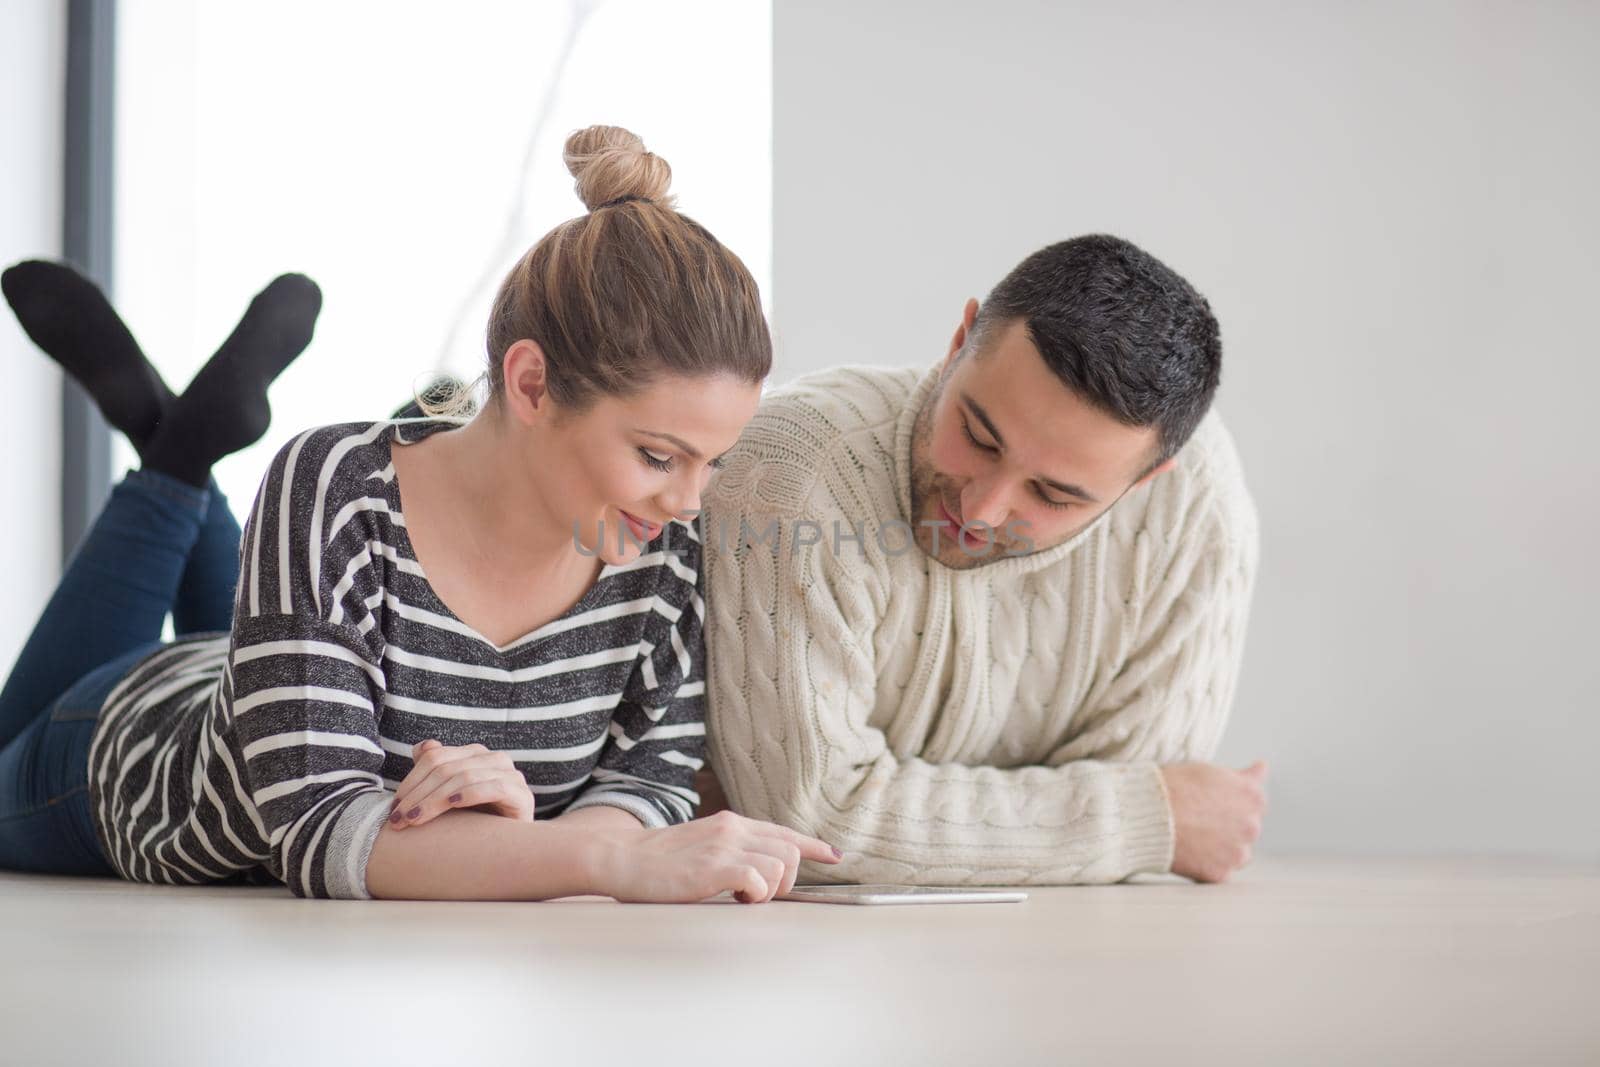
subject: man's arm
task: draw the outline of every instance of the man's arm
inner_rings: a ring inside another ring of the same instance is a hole
[[[1233,693],[1254,566],[1253,543],[1237,551],[1222,542],[1207,562],[1165,576],[1166,585],[1149,591],[1162,607],[1094,711],[1079,718],[1089,724],[1055,751],[1045,765],[1005,769],[897,758],[872,716],[878,680],[867,625],[850,615],[859,586],[833,572],[823,551],[782,544],[776,549],[721,554],[713,565],[711,593],[711,749],[714,765],[736,810],[824,837],[845,851],[845,862],[829,870],[807,869],[806,877],[918,883],[1106,883],[1140,872],[1169,870],[1174,856],[1174,823],[1160,764],[1208,757],[1222,728]]]

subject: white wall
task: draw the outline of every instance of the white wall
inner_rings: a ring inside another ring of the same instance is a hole
[[[1275,766],[1266,848],[1600,855],[1600,675],[1596,666],[1598,467],[1590,452],[1600,371],[1594,321],[1600,273],[1600,149],[1593,118],[1600,91],[1600,7],[1575,3],[1207,4],[878,3],[779,2],[774,21],[774,284],[780,377],[839,361],[923,364],[940,356],[962,306],[1038,245],[1088,231],[1111,231],[1138,241],[1198,284],[1218,310],[1227,349],[1221,407],[1239,441],[1263,518],[1264,562],[1241,692],[1221,756],[1238,764],[1262,754]]]
[[[7,308],[0,308],[0,376],[5,388],[3,447],[0,451],[0,567],[4,573],[5,603],[0,612],[0,670],[8,670],[54,584],[60,561],[60,375],[55,365],[33,346]],[[0,267],[25,258],[60,255],[66,4],[53,0],[11,0],[0,5],[0,144],[5,145],[0,175]]]

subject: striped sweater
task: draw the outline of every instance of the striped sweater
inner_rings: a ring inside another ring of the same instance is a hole
[[[101,841],[119,874],[131,880],[170,883],[276,879],[300,896],[366,898],[365,865],[416,743],[433,737],[448,745],[479,743],[510,755],[529,783],[540,819],[593,804],[620,807],[651,827],[687,821],[697,801],[692,785],[704,748],[700,539],[689,525],[670,523],[634,564],[606,568],[571,611],[500,648],[456,618],[432,590],[408,539],[390,450],[453,425],[440,419],[339,425],[305,432],[280,450],[269,468],[244,531],[232,633],[183,638],[138,663],[106,698],[90,753],[90,791]]]

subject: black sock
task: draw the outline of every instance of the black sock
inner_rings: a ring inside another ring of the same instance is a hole
[[[172,405],[144,455],[144,466],[173,476],[198,487],[206,486],[212,466],[220,459],[251,444],[265,434],[271,420],[266,388],[309,343],[321,304],[320,289],[305,275],[285,274],[274,280],[254,298],[237,327]]]
[[[110,425],[126,435],[141,455],[174,397],[97,285],[65,264],[34,260],[19,263],[0,274],[0,287],[28,336],[90,394]]]

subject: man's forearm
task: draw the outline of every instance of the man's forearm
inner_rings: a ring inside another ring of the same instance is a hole
[[[1002,769],[930,764],[883,757],[875,768],[850,780],[790,789],[786,810],[765,811],[765,800],[774,795],[756,778],[730,790],[747,801],[743,813],[787,824],[829,840],[845,852],[845,861],[831,869],[808,868],[805,875],[834,880],[961,884],[999,884],[1017,881],[1039,884],[1100,884],[1118,881],[1132,874],[1167,870],[1174,846],[1171,816],[1158,768],[1152,763],[1081,761],[1065,766]]]
[[[386,824],[375,842],[366,869],[367,890],[375,897],[393,899],[489,900],[535,900],[605,892],[597,875],[603,857],[616,846],[605,832],[623,827],[622,818],[637,832],[640,824],[625,812],[614,811],[621,819],[601,818],[578,820],[577,816],[542,822],[526,822],[475,811],[450,811],[424,825],[397,830]]]

